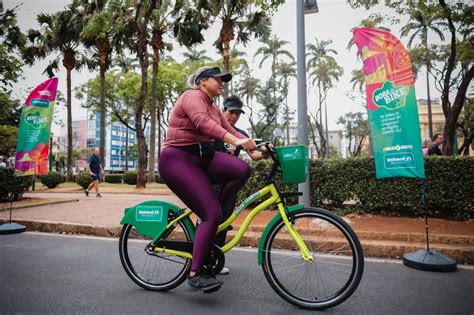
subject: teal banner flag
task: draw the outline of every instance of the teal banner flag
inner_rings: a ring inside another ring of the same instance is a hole
[[[49,141],[51,125],[54,111],[54,106],[56,95],[58,82],[58,78],[51,78],[37,86],[30,94],[25,103],[22,109],[15,160],[15,171],[18,176],[48,174]]]
[[[422,152],[422,144],[412,68],[408,54],[400,41],[390,33],[379,29],[369,28],[356,28],[353,32],[355,42],[358,48],[358,52],[363,58],[363,68],[366,84],[367,102],[371,135],[373,146],[377,178],[407,177],[416,178],[425,178],[424,165],[424,158]]]

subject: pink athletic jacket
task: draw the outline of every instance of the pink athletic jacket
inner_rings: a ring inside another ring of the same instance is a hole
[[[238,132],[227,122],[219,108],[215,106],[211,98],[205,92],[199,90],[188,90],[181,95],[174,106],[169,121],[167,135],[163,147],[172,146],[184,146],[196,144],[202,142],[213,142],[215,138],[222,140],[227,131],[239,138],[247,138]]]

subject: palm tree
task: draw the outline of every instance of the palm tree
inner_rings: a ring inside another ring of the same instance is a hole
[[[190,47],[197,43],[201,43],[203,39],[201,33],[208,25],[204,21],[205,17],[200,14],[195,10],[185,5],[181,5],[178,1],[174,6],[171,0],[162,0],[152,14],[150,18],[151,30],[152,36],[150,42],[153,51],[152,74],[152,79],[151,116],[149,164],[149,171],[148,182],[155,182],[155,176],[153,176],[155,167],[155,157],[156,129],[158,129],[158,160],[161,147],[161,116],[159,109],[163,106],[157,106],[158,98],[157,99],[158,80],[158,76],[160,57],[166,50],[171,51],[173,47],[170,43],[165,42],[164,37],[168,35],[174,35],[174,38],[181,44]],[[186,20],[179,22],[178,17],[191,15],[202,23],[192,25]],[[181,30],[176,33],[176,29]]]
[[[12,86],[12,83],[15,83],[21,74],[21,62],[19,52],[25,47],[26,41],[26,37],[24,33],[22,33],[17,23],[16,12],[19,6],[17,6],[12,9],[7,10],[4,12],[0,12],[0,84],[1,82],[0,92],[6,92],[8,88]]]
[[[54,71],[59,68],[59,63],[62,58],[62,63],[66,70],[67,74],[67,131],[68,137],[67,160],[67,172],[66,179],[72,182],[72,162],[73,158],[72,129],[72,117],[71,74],[73,69],[78,69],[85,64],[88,60],[80,51],[80,34],[84,26],[81,19],[76,16],[78,3],[76,1],[67,6],[65,10],[52,14],[41,13],[37,17],[37,21],[42,27],[41,31],[30,29],[27,36],[30,45],[25,48],[23,55],[26,64],[32,64],[38,59],[43,59],[51,53],[58,52],[58,55],[50,63],[44,71],[51,77],[54,75]]]
[[[319,123],[315,118],[315,122],[320,138],[321,152],[321,156],[325,157],[328,151],[327,142],[328,127],[326,121],[326,137],[324,136],[323,131],[322,106],[325,102],[328,90],[333,87],[333,82],[338,81],[340,76],[343,74],[343,70],[337,63],[332,55],[336,55],[338,52],[328,47],[333,42],[330,40],[319,40],[315,37],[315,44],[310,43],[306,45],[307,53],[306,55],[308,59],[307,64],[307,70],[309,73],[310,78],[313,78],[312,84],[317,87],[318,93],[318,100],[319,104],[318,108],[319,118]],[[326,113],[326,120],[327,122],[327,110]]]
[[[271,60],[271,70],[272,74],[269,82],[274,83],[268,86],[273,92],[273,101],[276,106],[277,102],[277,96],[276,98],[277,87],[275,83],[277,82],[276,77],[277,68],[277,64],[282,57],[287,56],[292,62],[294,59],[293,55],[283,47],[290,43],[284,40],[280,40],[275,34],[272,38],[260,40],[264,45],[257,49],[256,53],[254,55],[254,59],[261,54],[261,59],[259,65],[260,69],[262,67],[264,62],[270,58]],[[277,119],[275,119],[275,124],[277,124]]]
[[[257,56],[261,55],[261,60],[259,64],[259,68],[262,68],[263,64],[267,59],[271,58],[271,66],[272,78],[276,78],[277,64],[281,56],[287,56],[292,62],[294,59],[293,55],[289,51],[283,48],[290,42],[284,40],[280,40],[275,34],[271,39],[264,39],[260,41],[264,46],[259,47],[254,55],[254,60]]]
[[[207,11],[214,17],[220,20],[222,24],[218,38],[215,43],[217,47],[223,54],[223,63],[225,72],[229,72],[230,50],[231,52],[230,42],[236,39],[238,43],[246,44],[250,39],[252,33],[255,38],[267,37],[270,32],[270,21],[269,16],[280,3],[276,1],[265,0],[261,1],[257,0],[235,0],[231,1],[225,0],[203,0],[198,2],[198,9]],[[226,85],[224,92],[224,97],[228,94]]]
[[[279,82],[283,94],[285,99],[284,122],[283,126],[287,133],[286,137],[287,141],[287,145],[289,145],[290,137],[289,133],[291,116],[294,113],[291,113],[288,105],[289,83],[291,78],[296,76],[296,70],[295,65],[296,65],[295,61],[288,62],[290,63],[281,62],[277,64],[277,73],[281,78]]]
[[[319,110],[318,108],[319,116],[319,124],[315,122],[320,136],[321,148],[321,156],[326,157],[328,152],[329,152],[327,143],[328,137],[327,111],[326,100],[328,91],[334,86],[334,82],[339,80],[343,73],[343,68],[338,65],[334,58],[327,58],[317,63],[310,69],[309,78],[312,79],[312,85],[317,86],[318,92]],[[325,105],[325,120],[326,136],[323,135],[322,108],[323,102]]]
[[[434,16],[425,10],[426,6],[420,5],[420,9],[411,12],[410,17],[410,21],[406,25],[402,27],[401,32],[402,37],[408,36],[409,32],[413,32],[409,38],[408,45],[410,49],[413,42],[417,37],[420,38],[422,46],[423,46],[426,52],[428,52],[428,32],[431,31],[437,34],[443,42],[445,38],[440,28],[443,27],[447,27],[447,23],[440,21],[436,21]],[[429,76],[431,64],[430,58],[426,58],[425,62],[426,70],[427,100],[429,137],[432,138],[433,134],[432,117],[431,102],[430,91]]]
[[[260,81],[260,80],[252,76],[250,69],[246,64],[240,74],[241,79],[238,83],[236,89],[237,93],[242,96],[245,100],[246,111],[248,111],[248,118],[252,128],[252,137],[256,137],[255,136],[254,109],[253,100],[256,96]]]
[[[353,69],[351,73],[351,78],[350,83],[352,83],[352,87],[355,91],[356,89],[361,92],[365,91],[364,90],[365,84],[365,77],[362,69]]]
[[[198,50],[192,47],[188,49],[188,51],[183,53],[182,55],[186,58],[186,61],[200,61],[209,62],[213,60],[208,56],[208,55],[207,51],[203,49],[202,50]]]
[[[86,47],[95,49],[95,55],[98,60],[100,80],[100,155],[103,165],[106,165],[105,156],[105,119],[106,113],[105,96],[106,92],[105,79],[105,74],[110,65],[110,56],[112,52],[112,43],[114,40],[114,28],[117,12],[119,8],[117,1],[111,1],[107,4],[107,0],[89,2],[86,0],[80,0],[81,5],[78,9],[78,14],[84,21],[85,26],[81,33],[81,38],[83,43]]]
[[[173,5],[167,0],[160,1],[154,0],[137,2],[133,0],[127,0],[122,8],[121,25],[118,35],[123,46],[136,54],[140,65],[141,85],[139,96],[135,103],[134,114],[134,120],[139,154],[138,157],[137,188],[144,188],[146,184],[147,147],[142,119],[149,89],[148,80],[148,70],[149,62],[148,45],[152,46],[154,55],[155,65],[154,70],[157,74],[160,52],[168,46],[163,41],[163,36],[168,32],[172,31],[174,38],[182,45],[189,47],[203,40],[202,30],[208,27],[206,16],[201,13],[187,1],[175,1]],[[156,91],[158,87],[154,86],[151,90]],[[157,123],[154,118],[152,124]]]

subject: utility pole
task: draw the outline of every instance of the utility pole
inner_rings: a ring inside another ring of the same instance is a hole
[[[314,13],[318,11],[316,0],[297,0],[296,20],[297,26],[297,89],[298,111],[298,143],[304,145],[308,146],[307,106],[307,101],[306,92],[307,88],[306,79],[306,64],[305,41],[305,13]],[[310,175],[308,171],[308,175],[305,182],[298,185],[299,190],[304,195],[299,197],[299,202],[306,206],[310,206]]]

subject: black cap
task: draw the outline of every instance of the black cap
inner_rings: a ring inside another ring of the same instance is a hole
[[[245,113],[242,109],[242,103],[232,99],[228,100],[225,100],[223,106],[225,108],[228,110],[238,110],[242,113],[245,114]]]
[[[214,67],[205,70],[200,73],[195,79],[195,83],[198,84],[201,80],[206,79],[210,77],[219,78],[224,82],[228,82],[232,79],[232,75],[230,73],[222,74],[220,68],[218,67]]]

